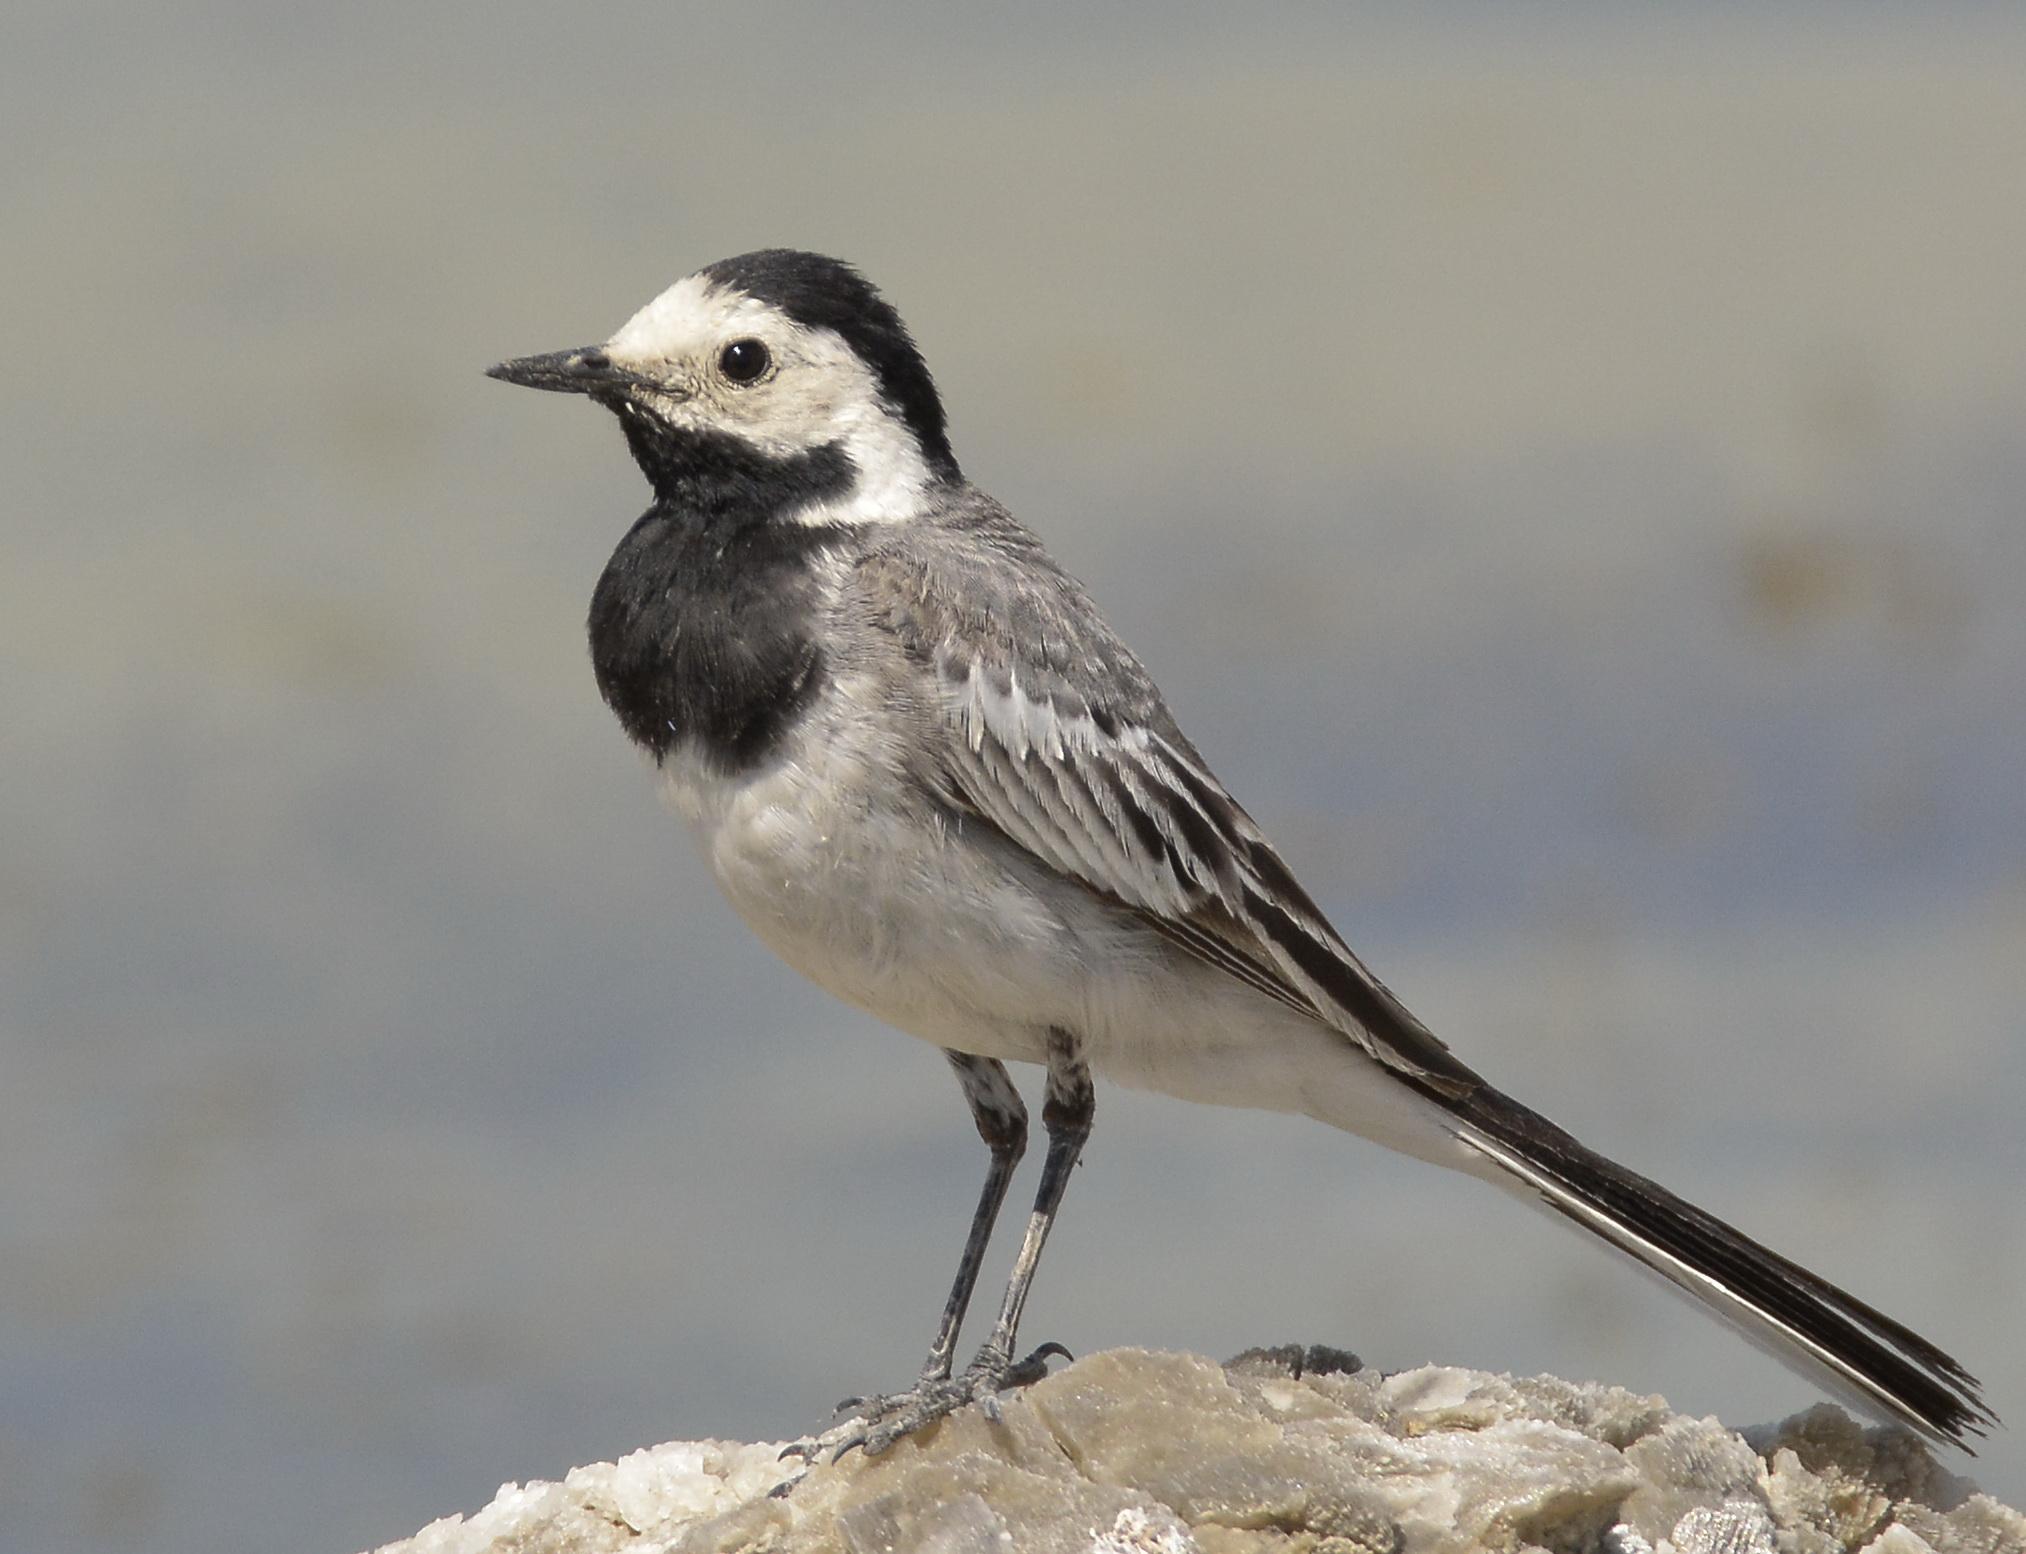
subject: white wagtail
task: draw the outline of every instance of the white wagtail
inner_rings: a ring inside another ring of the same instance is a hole
[[[1449,1051],[1355,956],[1178,726],[1142,665],[1031,532],[959,472],[935,383],[898,313],[848,264],[778,248],[717,262],[670,286],[600,346],[505,361],[489,371],[508,383],[586,395],[615,413],[655,496],[599,578],[588,619],[595,678],[626,733],[651,757],[719,884],[748,925],[790,965],[837,996],[945,1050],[991,1157],[984,1188],[921,1376],[908,1391],[865,1401],[824,1440],[875,1452],[959,1407],[1040,1376],[1053,1344],[1015,1362],[1016,1332],[1038,1259],[1093,1118],[1093,1074],[1192,1100],[1306,1115],[1515,1190],[1614,1244],[1846,1399],[1960,1447],[1996,1421],[1966,1369],[1913,1331],[1580,1142],[1490,1085]],[[1047,1153],[1037,1197],[996,1324],[968,1368],[952,1374],[957,1334],[1028,1128],[1006,1061],[1045,1064]]]

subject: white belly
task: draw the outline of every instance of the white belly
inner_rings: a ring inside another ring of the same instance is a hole
[[[1180,952],[1138,919],[1048,871],[990,831],[965,836],[938,807],[896,812],[911,790],[873,765],[879,754],[848,733],[791,742],[788,759],[729,780],[676,751],[663,765],[665,789],[730,902],[756,934],[793,968],[834,995],[917,1037],[944,1047],[1009,1061],[1044,1062],[1050,1026],[1078,1033],[1093,1070],[1116,1082],[1197,1101],[1312,1115],[1418,1155],[1457,1165],[1453,1137],[1409,1090],[1359,1053],[1350,1039]]]
[[[664,765],[664,788],[726,896],[751,929],[793,968],[831,993],[908,1032],[944,1046],[1010,1060],[1042,1061],[1046,1025],[1067,1012],[1034,948],[1054,942],[1061,930],[1031,889],[998,870],[978,867],[976,856],[919,814],[901,816],[868,795],[905,791],[871,779],[867,757],[845,740],[797,742],[792,758],[728,781],[677,752]]]

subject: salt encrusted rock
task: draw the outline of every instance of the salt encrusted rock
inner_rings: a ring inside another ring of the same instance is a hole
[[[2026,1518],[1941,1469],[1906,1431],[1863,1429],[1827,1405],[1743,1436],[1613,1387],[1431,1367],[1385,1376],[1337,1350],[1289,1348],[1251,1351],[1224,1367],[1190,1356],[1123,1350],[1093,1356],[1004,1401],[998,1423],[970,1409],[870,1460],[860,1452],[810,1470],[783,1496],[779,1443],[677,1442],[569,1473],[563,1483],[510,1486],[476,1516],[443,1520],[380,1554],[1147,1554],[1435,1554],[1539,1548],[1661,1554],[2026,1554]]]

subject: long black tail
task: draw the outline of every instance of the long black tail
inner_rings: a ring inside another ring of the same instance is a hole
[[[1778,1359],[1832,1385],[1844,1398],[1882,1410],[1933,1439],[1964,1449],[1999,1421],[1980,1396],[1980,1384],[1956,1360],[1903,1325],[1645,1178],[1590,1150],[1560,1128],[1487,1085],[1438,1099],[1457,1121],[1460,1140],[1565,1216],[1607,1240],[1709,1306]]]

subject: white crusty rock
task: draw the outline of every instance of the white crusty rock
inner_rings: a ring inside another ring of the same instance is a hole
[[[2026,1554],[2026,1518],[1943,1470],[1905,1430],[1862,1428],[1828,1405],[1743,1435],[1613,1387],[1431,1367],[1386,1376],[1334,1350],[1290,1348],[1243,1355],[1223,1367],[1197,1357],[1122,1349],[1092,1356],[1003,1401],[998,1422],[971,1408],[869,1460],[860,1452],[810,1469],[784,1495],[780,1443],[676,1442],[571,1472],[562,1482],[507,1486],[484,1511],[438,1522],[380,1554],[1064,1554],[1455,1554],[1476,1550],[1592,1550],[1628,1554]]]

